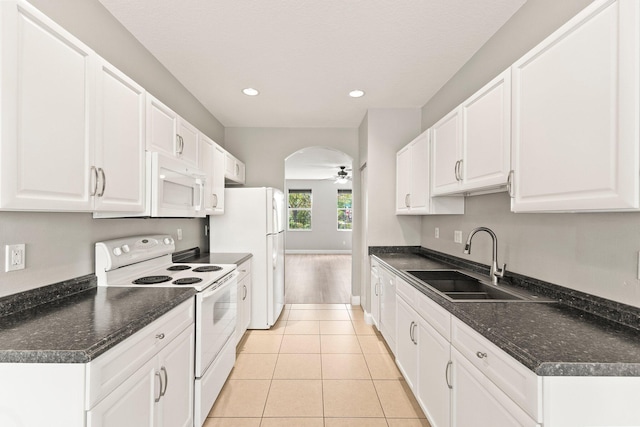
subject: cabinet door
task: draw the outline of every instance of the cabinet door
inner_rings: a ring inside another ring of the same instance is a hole
[[[418,363],[418,316],[415,312],[401,297],[397,297],[397,319],[396,342],[396,360],[399,368],[409,386],[415,393],[417,389]]]
[[[411,190],[410,207],[411,213],[416,214],[426,214],[430,212],[429,206],[430,198],[430,184],[429,173],[430,169],[429,156],[429,143],[428,134],[426,131],[416,138],[410,145],[410,186]]]
[[[511,117],[511,70],[508,69],[490,82],[470,98],[462,104],[463,130],[462,162],[459,168],[464,190],[469,191],[480,189],[488,189],[506,185],[510,169]]]
[[[199,169],[205,174],[206,180],[205,178],[204,198],[203,205],[205,213],[209,215],[214,212],[215,198],[213,191],[213,168],[214,160],[213,155],[214,152],[213,141],[201,134],[199,137]]]
[[[380,330],[387,343],[394,354],[395,354],[396,350],[395,334],[396,330],[396,298],[395,275],[383,268],[380,268],[379,272],[380,276]]]
[[[419,319],[419,336],[418,347],[419,363],[417,383],[417,397],[432,427],[449,427],[451,422],[451,411],[450,368],[450,343],[425,320]]]
[[[31,209],[67,211],[92,210],[90,162],[93,158],[95,69],[95,54],[86,46],[25,2],[3,1],[0,5],[2,24],[0,28],[2,72],[0,83],[2,98],[0,165],[0,209]]]
[[[158,406],[159,415],[157,425],[165,427],[189,427],[193,425],[194,383],[194,327],[190,326],[177,337],[158,354],[158,371],[163,378],[161,396]]]
[[[98,68],[97,81],[97,106],[95,164],[98,183],[95,200],[95,211],[113,211],[142,212],[145,207],[145,93],[143,88],[106,62],[101,61]]]
[[[177,125],[178,117],[176,113],[151,95],[147,93],[147,111],[146,109],[147,120],[146,147],[147,151],[159,152],[172,157],[176,156],[178,145],[177,130]]]
[[[239,268],[241,274],[246,274],[242,281],[242,287],[243,297],[242,301],[243,309],[243,317],[241,326],[243,335],[248,328],[251,321],[252,288],[251,261],[249,260],[240,265]]]
[[[512,210],[516,212],[639,209],[639,171],[638,110],[639,76],[638,1],[595,1],[513,65],[513,129],[512,164],[514,175]]]
[[[408,214],[410,209],[411,201],[411,158],[410,145],[408,145],[396,153],[396,214]]]
[[[529,427],[540,426],[534,421],[476,368],[453,347],[451,353],[453,365],[453,392],[452,396],[453,422],[454,427],[482,426],[503,427],[512,427],[516,426]]]
[[[213,213],[211,214],[219,215],[224,213],[224,204],[225,196],[224,192],[225,186],[225,152],[223,148],[214,143],[213,156],[213,175],[212,184],[213,206]]]
[[[158,397],[161,392],[159,378],[156,374],[156,360],[154,357],[134,373],[123,383],[95,406],[87,412],[87,427],[155,427],[155,410],[154,399]]]
[[[457,108],[445,116],[432,127],[432,147],[433,157],[431,162],[433,183],[432,185],[433,195],[445,193],[458,190],[460,186],[459,177],[459,160],[461,159],[460,148],[462,131],[461,126],[462,123],[461,118],[460,109]]]
[[[371,297],[370,306],[370,311],[374,325],[380,330],[380,273],[380,269],[378,264],[372,261],[371,270],[371,275],[370,282],[371,288],[370,293]]]
[[[178,117],[178,145],[176,149],[176,155],[187,163],[198,168],[198,130],[192,125],[183,119]]]

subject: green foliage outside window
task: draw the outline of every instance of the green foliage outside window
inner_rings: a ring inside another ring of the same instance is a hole
[[[311,230],[311,218],[312,198],[312,194],[311,190],[289,190],[288,195],[289,230]]]
[[[353,214],[352,205],[352,190],[348,190],[338,190],[337,203],[337,210],[338,230],[352,230],[352,218]]]

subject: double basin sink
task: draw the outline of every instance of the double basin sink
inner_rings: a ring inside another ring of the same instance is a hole
[[[408,270],[407,273],[417,279],[449,300],[453,302],[514,302],[518,301],[523,302],[546,302],[546,299],[539,298],[534,295],[527,295],[507,289],[501,286],[497,286],[485,283],[478,279],[455,270]]]

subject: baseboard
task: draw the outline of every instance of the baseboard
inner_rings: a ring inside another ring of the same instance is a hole
[[[374,323],[372,315],[365,310],[364,313],[364,319],[367,324],[371,325],[375,324]]]
[[[357,296],[351,295],[350,299],[351,305],[356,306],[360,306],[360,302],[361,300],[360,296]]]
[[[285,254],[346,254],[351,255],[352,251],[350,250],[318,250],[314,249],[308,250],[287,249],[286,251],[285,249]]]

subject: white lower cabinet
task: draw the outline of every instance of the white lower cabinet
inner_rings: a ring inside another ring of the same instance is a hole
[[[119,385],[105,397],[87,411],[87,427],[137,427],[141,426],[158,427],[188,427],[193,425],[194,339],[194,329],[192,324],[175,336],[174,325],[184,325],[185,321],[194,316],[183,310],[179,315],[172,315],[153,337],[156,352]],[[101,382],[111,371],[119,367],[124,371],[139,362],[134,344],[129,352],[118,354],[112,363],[103,364],[96,376],[89,375],[89,383]]]
[[[395,354],[396,348],[396,340],[395,336],[396,332],[396,278],[395,274],[382,267],[378,271],[379,275],[380,311],[379,329],[392,352]]]
[[[247,330],[251,320],[251,260],[247,260],[238,266],[239,275],[237,281],[238,281],[237,290],[237,312],[236,335],[236,346],[240,341]]]
[[[429,420],[432,427],[451,426],[451,374],[450,343],[428,323],[423,319],[419,319],[418,334],[418,348],[419,362],[416,397]]]
[[[380,293],[379,273],[380,267],[378,262],[372,259],[371,260],[371,267],[370,288],[370,312],[374,324],[379,331],[380,301]]]
[[[460,427],[479,426],[504,427],[524,426],[532,427],[541,425],[532,419],[516,404],[458,351],[453,347],[450,352],[453,365],[452,382],[452,426]]]
[[[397,320],[396,343],[396,362],[406,381],[410,388],[416,393],[417,389],[418,365],[419,348],[418,350],[419,334],[418,326],[419,324],[419,316],[402,297],[397,296]]]

